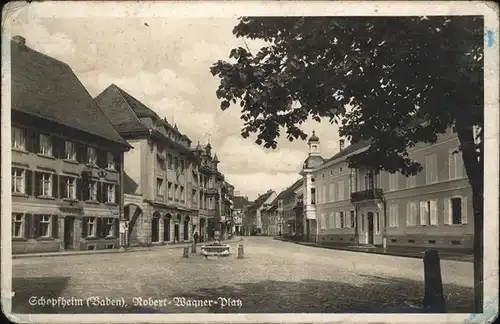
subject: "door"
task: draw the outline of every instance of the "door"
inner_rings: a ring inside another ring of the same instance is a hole
[[[368,244],[373,244],[374,242],[373,233],[374,235],[374,217],[373,212],[368,212],[367,216],[368,220]]]
[[[155,217],[153,217],[152,222],[151,231],[152,229],[152,242],[158,242],[159,240],[159,218]]]
[[[180,230],[179,225],[177,222],[174,227],[174,240],[175,242],[179,242]]]
[[[66,216],[64,219],[64,249],[73,249],[74,231],[74,217],[72,216]]]
[[[170,225],[171,219],[169,218],[165,218],[164,221],[164,234],[163,232],[164,238],[164,242],[169,242],[170,240]]]

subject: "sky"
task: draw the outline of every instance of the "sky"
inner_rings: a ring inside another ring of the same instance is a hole
[[[31,4],[16,12],[12,17],[10,28],[11,34],[25,36],[27,46],[69,64],[91,95],[95,97],[108,86],[114,83],[169,121],[178,125],[179,130],[190,138],[195,146],[198,141],[205,145],[209,140],[220,161],[220,170],[238,193],[252,200],[269,189],[279,192],[292,184],[300,177],[299,173],[308,153],[308,142],[300,140],[289,142],[283,135],[276,150],[266,149],[255,144],[251,138],[243,139],[240,134],[243,122],[240,118],[240,110],[236,105],[223,112],[215,95],[219,79],[211,75],[209,68],[215,61],[228,59],[231,48],[245,45],[244,41],[232,35],[232,29],[237,23],[237,17],[133,17],[77,17],[71,18],[41,15],[37,11],[37,4]],[[338,128],[325,120],[320,123],[309,121],[302,126],[308,136],[315,130],[321,141],[322,156],[329,157],[338,152]],[[262,43],[246,40],[250,50],[256,51]]]

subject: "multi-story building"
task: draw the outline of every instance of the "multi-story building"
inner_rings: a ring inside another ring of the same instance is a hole
[[[303,179],[299,179],[283,192],[278,203],[278,209],[280,213],[281,224],[282,230],[282,234],[286,236],[294,236],[303,235],[303,183]]]
[[[248,198],[244,196],[234,196],[233,200],[233,204],[234,203],[232,212],[233,218],[233,227],[232,232],[236,235],[242,235],[243,233],[243,223],[244,215],[246,211],[246,208],[249,203]]]
[[[472,249],[473,231],[472,191],[467,179],[461,156],[458,151],[459,140],[451,128],[447,133],[439,135],[437,142],[431,145],[420,143],[409,150],[410,157],[423,165],[423,170],[414,176],[407,177],[397,173],[382,172],[377,174],[364,168],[350,169],[347,164],[347,158],[364,150],[368,147],[367,143],[359,143],[343,148],[341,143],[341,151],[313,171],[316,187],[316,204],[318,223],[317,233],[319,242],[370,244],[409,246],[464,248]]]
[[[200,221],[204,224],[199,228],[203,230],[200,236],[205,241],[213,238],[216,230],[221,229],[222,189],[224,181],[224,176],[218,169],[219,160],[216,153],[212,157],[212,147],[210,143],[207,143],[204,147],[198,146],[200,160],[199,164],[200,192],[199,194],[201,203],[200,212]]]
[[[249,235],[266,235],[263,230],[263,223],[267,223],[267,219],[263,220],[262,215],[262,211],[277,197],[276,193],[272,190],[268,190],[265,194],[259,195],[256,200],[249,205],[247,209],[247,215],[245,215],[249,218],[249,222],[250,227],[249,231]]]
[[[198,194],[199,188],[197,173],[198,157],[191,148],[191,140],[179,131],[176,125],[171,125],[165,118],[161,118],[152,110],[126,92],[115,85],[111,85],[94,99],[112,122],[119,134],[134,148],[125,154],[124,161],[125,179],[124,183],[125,191],[124,204],[125,216],[128,221],[129,245],[143,245],[185,242],[190,241],[193,233],[198,230],[199,222],[198,214],[199,206]]]
[[[233,197],[234,199],[234,186],[227,182],[228,181],[223,181],[220,193],[221,197],[220,201],[221,207],[220,206],[221,214],[220,218],[221,228],[221,234],[223,239],[226,239],[228,235],[232,235],[233,224],[234,220],[233,219],[233,215],[232,211],[234,204]]]
[[[12,253],[46,252],[72,249],[77,250],[101,249],[119,247],[119,229],[122,201],[122,178],[123,155],[131,146],[120,136],[67,64],[38,52],[28,47],[23,37],[15,36],[11,42],[11,107],[12,125],[11,129],[12,159]]]

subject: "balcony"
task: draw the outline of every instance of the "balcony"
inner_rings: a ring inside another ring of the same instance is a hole
[[[371,189],[366,190],[362,191],[359,191],[351,193],[351,202],[353,203],[365,201],[370,200],[382,200],[383,198],[383,190],[379,188],[373,188]]]

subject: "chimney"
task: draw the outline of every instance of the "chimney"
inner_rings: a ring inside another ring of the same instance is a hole
[[[17,35],[18,36],[13,36],[12,39],[13,41],[22,46],[26,46],[26,39],[24,37]]]
[[[340,139],[339,144],[339,150],[342,151],[344,149],[345,145],[345,141],[344,139]]]

